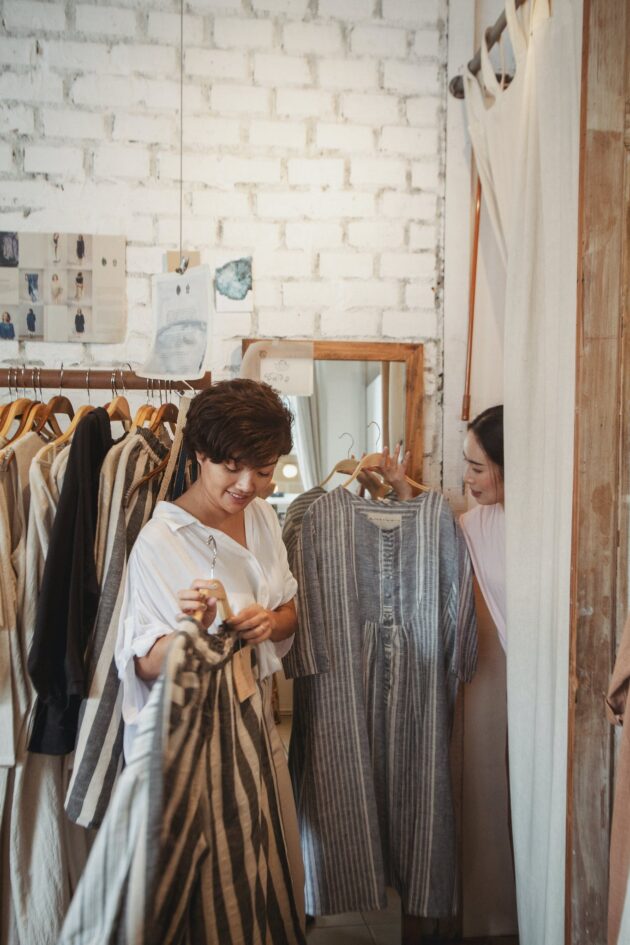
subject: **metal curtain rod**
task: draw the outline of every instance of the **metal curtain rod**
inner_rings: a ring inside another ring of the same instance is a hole
[[[507,25],[505,10],[500,15],[493,26],[489,27],[485,32],[485,37],[488,49],[489,50],[497,43],[501,36]],[[464,99],[464,88],[462,75],[457,75],[449,82],[449,90],[453,96],[460,99]],[[467,63],[467,68],[473,75],[477,75],[481,68],[481,49],[479,49],[473,58]],[[524,4],[528,0],[515,0],[515,5],[517,9]],[[511,77],[504,77],[504,84],[509,84]],[[501,81],[501,76],[497,74],[497,79]]]
[[[144,378],[131,371],[122,370],[117,368],[99,369],[82,368],[77,370],[57,369],[41,369],[36,366],[16,365],[8,368],[0,369],[0,388],[31,388],[35,382],[36,388],[78,390],[112,389],[112,384],[121,390],[146,390],[151,384],[156,385],[163,383],[175,389],[180,384],[188,385],[196,390],[205,389],[211,385],[211,374],[207,371],[202,378],[191,380],[178,379],[161,382]]]

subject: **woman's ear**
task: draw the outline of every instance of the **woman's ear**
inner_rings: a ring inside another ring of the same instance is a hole
[[[204,454],[198,451],[195,451],[195,455],[198,463],[200,466],[202,463],[206,458]]]

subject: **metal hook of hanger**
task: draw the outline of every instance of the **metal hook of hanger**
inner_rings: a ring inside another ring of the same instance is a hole
[[[21,378],[22,396],[26,398],[26,386],[25,377],[26,367],[25,363],[22,363],[21,368]]]
[[[87,392],[88,404],[91,404],[90,389],[89,381],[90,373],[90,368],[88,365],[86,372],[86,386]]]
[[[60,373],[59,384],[59,396],[62,396],[63,375],[64,373],[63,366],[63,362],[61,362],[60,369],[59,368]]]
[[[110,384],[112,399],[116,398],[117,393],[117,389],[115,387],[115,369],[112,369],[110,380]]]
[[[181,256],[180,261],[180,265],[175,270],[176,273],[180,275],[184,275],[188,267],[189,263],[189,257]]]
[[[32,366],[31,371],[31,386],[33,390],[33,400],[37,400],[37,391],[35,385],[35,368],[36,367]]]
[[[355,441],[352,435],[348,432],[344,432],[337,437],[340,439],[345,436],[350,437],[351,443],[348,449],[347,458],[351,458],[351,451],[354,446]]]
[[[186,394],[187,390],[192,392],[194,396],[196,394],[195,387],[194,389],[187,380],[181,378],[180,383],[186,386],[184,389],[178,391],[180,398]]]
[[[373,420],[369,422],[366,429],[369,430],[371,425],[376,425],[378,432],[378,436],[376,442],[375,451],[378,452],[378,448],[381,438],[381,430],[379,424]]]
[[[124,372],[121,371],[121,382],[123,390],[123,393],[126,397],[127,393],[126,388],[124,380]],[[130,362],[123,362],[123,364],[126,364],[129,370],[130,375],[134,374],[134,370]],[[130,382],[131,384],[131,377]]]
[[[41,402],[43,403],[44,399],[42,386],[41,379],[41,367],[36,368],[38,372],[38,376],[37,380]]]

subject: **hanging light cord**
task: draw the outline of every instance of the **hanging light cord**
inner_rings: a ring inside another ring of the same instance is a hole
[[[179,253],[180,267],[183,253],[183,241],[182,237],[183,229],[183,95],[184,73],[184,39],[183,35],[184,29],[184,0],[180,0],[180,117],[180,184],[179,217]]]

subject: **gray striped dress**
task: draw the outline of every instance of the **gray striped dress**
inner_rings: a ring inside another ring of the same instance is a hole
[[[242,704],[235,695],[232,670],[233,638],[226,634],[202,635],[191,621],[186,621],[170,646],[162,676],[154,686],[135,737],[129,763],[122,772],[63,927],[59,945],[101,945],[106,942],[131,945],[304,945],[305,941],[292,884],[282,822],[266,706],[271,680],[260,682],[254,695]]]
[[[449,744],[454,698],[458,681],[470,681],[476,667],[477,641],[470,563],[462,535],[442,494],[428,493],[408,502],[373,502],[339,488],[321,497],[309,493],[293,514],[303,518],[296,543],[289,508],[290,566],[298,582],[299,629],[293,648],[283,661],[287,676],[294,677],[294,718],[289,762],[296,800],[306,878],[306,912],[315,915],[384,908],[387,884],[399,890],[405,914],[436,917],[452,915],[455,889],[455,831],[449,763]]]

